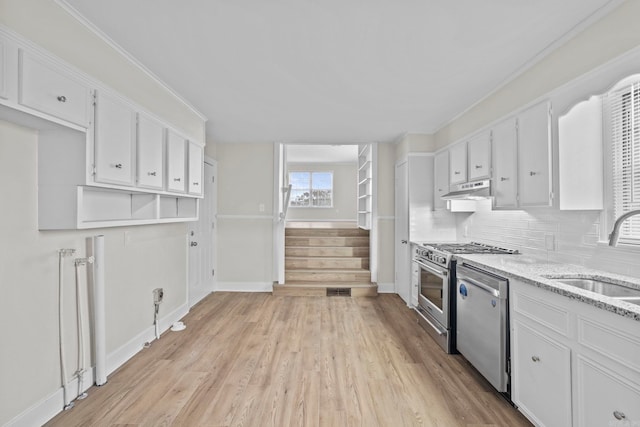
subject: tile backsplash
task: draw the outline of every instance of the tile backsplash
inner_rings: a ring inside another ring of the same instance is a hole
[[[600,242],[600,211],[562,211],[541,209],[525,211],[481,211],[470,214],[453,214],[456,218],[456,232],[458,239],[464,241],[477,241],[517,249],[524,254],[543,258],[547,260],[581,265],[614,273],[640,277],[640,248],[621,245],[617,247],[609,247],[606,242]]]

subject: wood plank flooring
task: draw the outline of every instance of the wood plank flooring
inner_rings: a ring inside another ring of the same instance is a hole
[[[376,298],[329,297],[325,298],[273,296],[266,293],[214,293],[198,304],[183,320],[188,328],[181,332],[168,332],[110,376],[106,385],[89,389],[89,398],[77,402],[75,408],[60,414],[46,425],[53,426],[325,426],[530,426],[527,420],[512,407],[459,355],[446,355],[417,324],[414,313],[395,295],[380,295]]]

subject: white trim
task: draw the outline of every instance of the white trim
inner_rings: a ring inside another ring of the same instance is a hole
[[[456,121],[483,102],[498,92],[530,69],[539,62],[585,29],[599,20],[621,4],[625,0],[612,0],[605,5],[577,24],[563,35],[552,42],[523,64],[515,71],[502,81],[503,82],[485,95],[456,115],[450,119],[435,127],[430,133],[435,134],[445,127]]]
[[[61,386],[59,389],[30,407],[4,425],[4,427],[29,427],[37,425],[42,425],[50,420],[63,410],[64,402],[64,394]],[[93,369],[88,369],[85,374],[83,381],[83,391],[86,391],[94,385],[94,373]],[[78,378],[75,377],[69,382],[68,389],[74,391],[78,390]]]
[[[215,287],[214,292],[273,292],[273,282],[217,282]]]
[[[380,220],[395,220],[395,216],[378,216],[377,219]]]
[[[325,218],[321,219],[305,218],[298,219],[292,218],[288,218],[285,223],[308,222],[343,222],[352,223],[357,226],[357,219],[329,219]]]
[[[218,219],[224,219],[247,220],[274,220],[274,216],[272,215],[245,215],[223,214],[219,214],[215,216]]]
[[[389,294],[396,294],[395,283],[379,283],[377,284],[378,288],[378,293]]]
[[[408,154],[407,152],[407,157],[434,157],[436,153],[432,152],[409,152]]]
[[[108,376],[129,360],[141,350],[146,342],[151,342],[155,340],[155,331],[153,326],[149,326],[126,343],[114,351],[107,355],[107,365],[106,370]],[[188,303],[185,303],[170,313],[160,319],[160,329],[161,333],[166,332],[174,322],[179,320],[186,315],[189,311]]]
[[[147,75],[155,82],[166,90],[194,113],[202,120],[207,121],[207,118],[190,103],[139,61],[132,55],[86,18],[76,9],[64,0],[53,0],[62,8],[81,24],[96,35],[104,42]]]

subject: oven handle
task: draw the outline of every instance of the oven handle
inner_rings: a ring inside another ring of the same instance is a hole
[[[448,275],[448,271],[444,270],[444,271],[436,269],[422,262],[415,260],[414,261],[414,262],[423,268],[437,275],[442,277],[446,277]]]
[[[484,291],[489,293],[494,296],[500,298],[500,292],[499,290],[477,281],[463,274],[458,273],[457,277],[458,281],[465,281],[472,285],[477,287]]]

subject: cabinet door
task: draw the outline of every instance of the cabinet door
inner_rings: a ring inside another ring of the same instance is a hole
[[[631,426],[640,425],[640,385],[633,385],[596,362],[592,361],[580,356],[577,363],[578,421],[577,425],[586,427],[615,426]]]
[[[452,185],[467,182],[467,143],[465,142],[454,145],[450,149],[450,184]]]
[[[469,181],[473,181],[477,180],[490,178],[491,168],[491,146],[490,133],[487,131],[475,136],[469,140],[467,149],[468,151],[468,169]]]
[[[446,209],[446,201],[441,199],[441,196],[449,192],[449,151],[445,150],[435,155],[434,160],[434,199],[433,203],[434,209]]]
[[[519,169],[518,174],[519,198],[520,206],[524,207],[531,206],[550,206],[551,202],[550,135],[550,105],[546,101],[523,112],[518,118],[518,161]]]
[[[186,177],[185,172],[185,161],[186,139],[176,134],[171,131],[167,131],[167,162],[166,160],[167,169],[166,173],[167,177],[167,190],[174,192],[185,192],[185,181]]]
[[[87,128],[89,120],[90,88],[69,75],[38,58],[20,50],[20,77],[19,102],[23,105],[53,116]]]
[[[134,186],[134,158],[136,122],[136,115],[133,109],[118,99],[106,93],[99,93],[96,100],[95,143],[95,180],[98,182]]]
[[[201,195],[203,191],[203,185],[202,181],[203,175],[203,148],[193,142],[189,142],[188,147],[188,174],[189,178],[188,185],[188,194]]]
[[[517,406],[538,425],[549,427],[564,427],[572,425],[571,393],[571,380],[570,349],[545,335],[532,329],[515,319],[513,326],[513,348],[514,352],[512,362],[513,390],[513,399]]]
[[[493,181],[492,183],[495,208],[517,208],[517,133],[515,119],[510,119],[497,125],[492,131],[493,161]]]
[[[163,189],[164,177],[164,128],[162,124],[142,114],[138,114],[137,162],[137,184],[141,187],[156,189]]]

